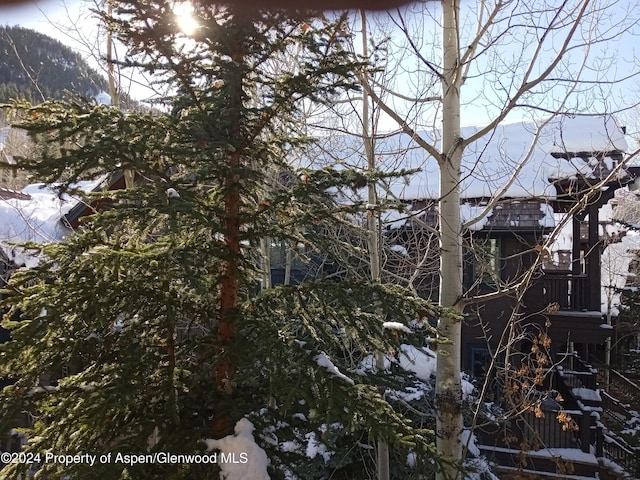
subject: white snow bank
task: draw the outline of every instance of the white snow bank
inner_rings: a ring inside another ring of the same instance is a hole
[[[206,439],[207,450],[218,450],[234,460],[229,462],[218,461],[218,465],[221,469],[221,478],[225,480],[270,480],[267,470],[269,462],[266,452],[255,442],[253,434],[254,426],[249,420],[242,418],[236,424],[234,430],[235,434],[223,438],[218,440],[212,439]]]
[[[493,473],[491,470],[491,466],[487,459],[483,456],[481,451],[477,444],[477,437],[468,429],[463,429],[459,436],[459,439],[464,448],[466,448],[472,457],[467,456],[464,462],[464,466],[469,470],[465,476],[465,480],[481,480],[485,479],[496,480],[500,480]]]

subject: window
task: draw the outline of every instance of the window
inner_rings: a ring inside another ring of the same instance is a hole
[[[501,276],[502,263],[501,256],[501,243],[499,238],[493,238],[486,237],[482,238],[472,238],[471,246],[472,266],[472,278],[474,283],[496,284],[500,282]]]
[[[491,354],[486,347],[471,347],[471,372],[473,377],[480,379],[485,377],[491,364],[492,359]]]
[[[504,384],[503,386],[504,358],[504,353],[499,353],[493,364],[493,368],[491,368],[493,359],[492,354],[486,345],[472,345],[470,348],[470,373],[476,381],[483,382],[489,379],[488,388],[485,392],[486,400],[491,401],[496,401],[502,397]]]

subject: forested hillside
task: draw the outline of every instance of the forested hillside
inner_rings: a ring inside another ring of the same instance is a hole
[[[82,96],[93,97],[102,91],[108,91],[107,81],[95,70],[89,67],[80,55],[56,40],[36,31],[16,26],[0,26],[0,102],[5,102],[12,98],[23,98],[36,103],[45,99],[60,98],[66,89]]]

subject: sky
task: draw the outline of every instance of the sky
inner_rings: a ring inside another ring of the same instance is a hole
[[[79,23],[90,41],[92,34],[87,27],[93,23],[86,18],[91,15],[87,6],[94,3],[90,0],[41,0],[37,2],[27,2],[11,7],[0,4],[0,25],[19,25],[37,30],[59,40],[66,45],[78,50],[94,67],[99,68],[98,61],[90,61],[90,52],[76,40],[77,34],[73,32],[74,22]],[[640,47],[637,52],[638,35],[630,32],[620,40],[611,41],[593,48],[589,55],[612,59],[612,64],[607,65],[607,70],[617,78],[640,72]],[[496,86],[496,96],[501,94],[500,87],[477,81],[483,76],[481,67],[479,71],[471,71],[470,76],[463,90],[463,125],[477,125],[486,123],[492,115],[488,113],[490,109],[491,98],[478,101]],[[591,100],[588,94],[579,108],[595,108],[602,109],[603,101],[608,101],[612,104],[605,108],[610,111],[619,108],[622,103],[630,103],[630,98],[640,98],[640,81],[633,79],[620,86],[604,86],[598,96],[601,100]],[[424,34],[431,35],[430,29],[437,29],[439,13],[433,11],[434,19],[428,19],[420,26],[416,20],[416,26]],[[142,99],[147,97],[149,92],[135,85],[127,86],[123,85],[123,89],[131,94],[135,98]],[[613,15],[623,15],[631,0],[618,0]],[[402,75],[396,75],[395,82],[398,91],[403,91],[407,84],[413,81],[404,81]],[[468,0],[463,0],[462,6],[465,11],[475,10],[476,2]],[[548,96],[560,94],[561,88],[549,92]],[[575,57],[577,62],[584,52],[576,50]],[[598,73],[586,71],[582,75],[592,76]],[[612,26],[616,24],[617,19],[608,19]],[[546,48],[552,51],[555,46],[551,43]],[[390,121],[390,128],[395,128],[395,122]],[[509,120],[521,120],[512,116]],[[623,124],[630,125],[627,120]],[[381,12],[375,15],[385,15]],[[508,45],[506,52],[510,53]]]
[[[26,2],[16,5],[0,5],[0,24],[12,26],[17,25],[30,28],[62,40],[67,37],[60,34],[59,30],[52,25],[49,19],[55,22],[64,22],[68,19],[66,13],[66,7],[71,12],[77,12],[84,2],[81,0],[70,0],[66,1],[58,0],[41,0],[37,2]]]

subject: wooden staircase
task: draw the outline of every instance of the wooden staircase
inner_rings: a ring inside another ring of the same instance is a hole
[[[627,434],[630,426],[637,422],[640,426],[640,386],[616,370],[611,368],[609,372],[608,385],[606,379],[605,371],[601,366],[598,370],[597,380],[602,399],[602,421],[605,426],[605,450],[606,458],[625,468],[632,478],[640,478],[640,428],[636,436]]]
[[[551,375],[549,388],[555,389],[564,400],[562,413],[570,415],[573,420],[573,428],[565,432],[556,417],[559,412],[553,410],[545,411],[544,418],[538,418],[528,411],[492,432],[477,430],[479,447],[483,453],[493,464],[501,479],[529,478],[542,479],[594,479],[607,480],[640,479],[640,391],[640,386],[618,372],[612,371],[609,375],[609,386],[604,390],[605,376],[572,352],[561,359]],[[628,442],[629,438],[622,434],[633,418],[638,418],[638,442]]]

